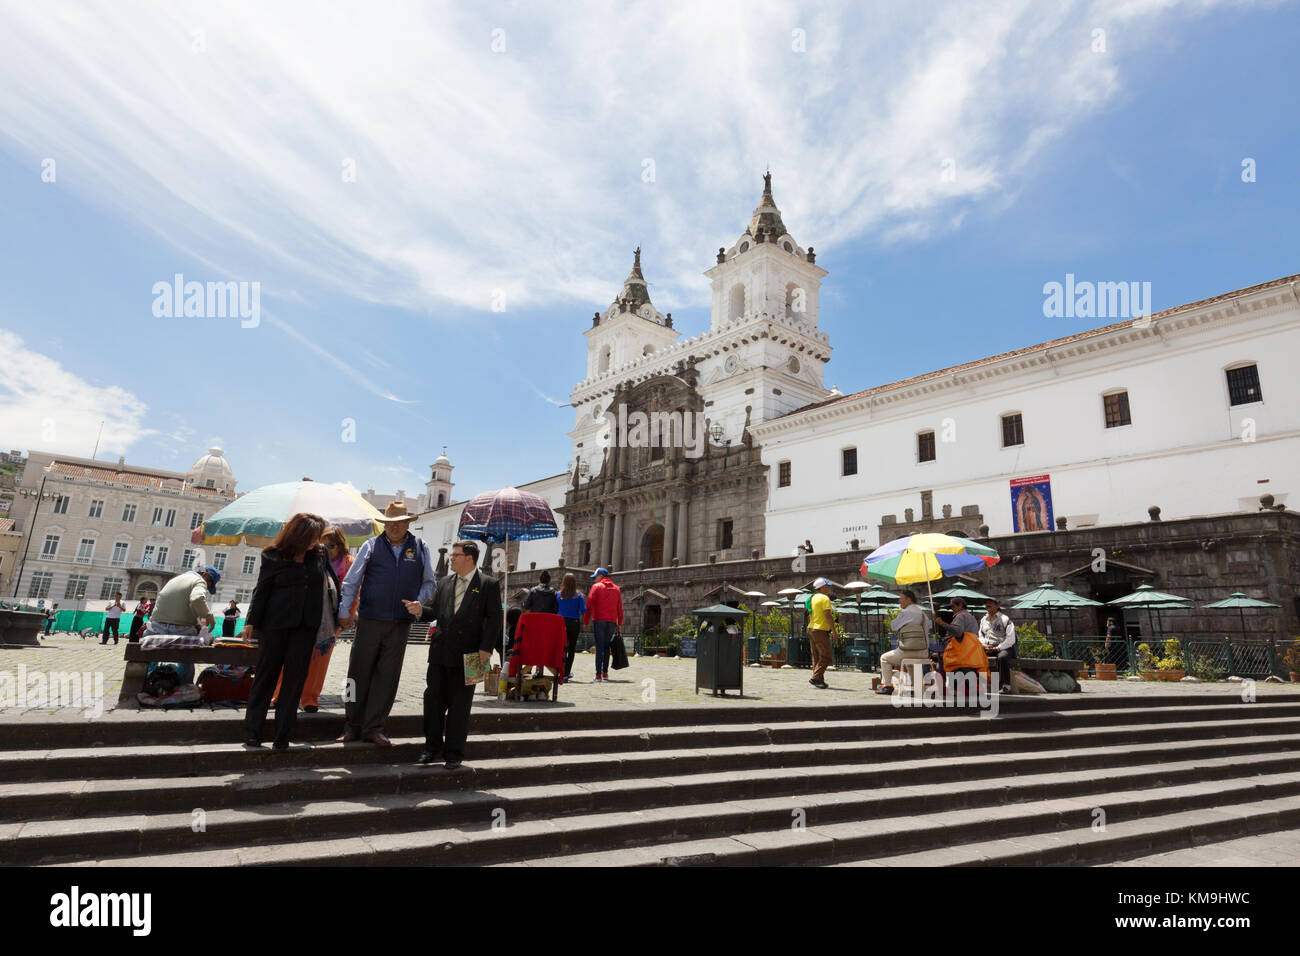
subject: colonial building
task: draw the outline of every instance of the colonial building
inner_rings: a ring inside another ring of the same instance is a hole
[[[184,473],[128,465],[123,458],[114,463],[31,450],[13,511],[17,530],[24,535],[21,575],[15,569],[7,593],[25,601],[45,600],[67,608],[100,608],[120,590],[129,601],[154,596],[167,580],[203,561],[223,571],[216,601],[248,601],[256,581],[258,549],[244,546],[201,546],[190,544],[191,531],[235,497],[236,479],[220,448],[211,448]]]
[[[627,569],[740,558],[764,547],[767,470],[751,430],[758,424],[827,398],[821,371],[831,355],[828,337],[818,328],[818,290],[825,271],[815,264],[815,250],[802,247],[787,230],[773,198],[769,173],[760,202],[744,231],[729,248],[720,248],[708,275],[712,284],[712,307],[709,331],[685,340],[650,299],[638,249],[622,291],[588,329],[588,375],[570,394],[576,420],[572,432],[574,469],[564,507],[563,557],[567,564]]]

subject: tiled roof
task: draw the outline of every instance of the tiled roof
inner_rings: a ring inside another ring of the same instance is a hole
[[[845,402],[934,379],[941,378],[1008,359],[1065,345],[1131,327],[1134,319],[1127,319],[1119,322],[954,366],[941,369],[841,396],[837,396],[803,406],[773,420],[775,421],[815,409]],[[1253,286],[1171,308],[1151,315],[1152,321],[1241,296],[1300,281],[1299,274],[1280,278]]]
[[[9,518],[0,518],[0,532],[6,532],[13,531],[15,527],[15,519]]]
[[[152,473],[103,467],[88,466],[56,460],[53,463],[52,474],[68,477],[118,483],[143,490],[155,491],[162,490],[164,483],[168,481],[182,481],[180,477],[167,473]],[[205,494],[219,497],[223,496],[219,490],[187,485],[185,489],[187,493]]]

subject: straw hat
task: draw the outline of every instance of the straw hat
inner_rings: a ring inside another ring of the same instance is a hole
[[[387,506],[384,515],[374,519],[380,522],[401,522],[415,519],[418,515],[408,513],[404,502],[400,501],[392,501]]]

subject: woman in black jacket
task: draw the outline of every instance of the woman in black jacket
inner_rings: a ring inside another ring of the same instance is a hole
[[[340,584],[319,541],[328,523],[318,515],[299,513],[288,520],[272,544],[263,550],[258,580],[249,605],[242,636],[259,641],[260,651],[247,708],[245,726],[245,746],[260,747],[264,721],[277,681],[283,669],[282,693],[275,720],[274,750],[287,750],[303,687],[306,680],[312,651],[322,628],[337,632]]]

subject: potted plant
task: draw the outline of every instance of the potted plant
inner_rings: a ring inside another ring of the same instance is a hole
[[[1105,659],[1109,652],[1109,645],[1095,648],[1093,654],[1093,666],[1095,678],[1099,680],[1108,680],[1113,681],[1118,679],[1117,665]]]
[[[1155,654],[1148,643],[1140,644],[1138,648],[1138,671],[1145,680],[1160,681],[1178,681],[1186,676],[1180,643],[1177,639],[1171,638],[1165,641],[1160,655]]]

